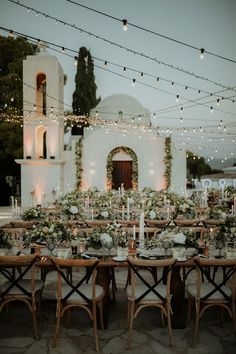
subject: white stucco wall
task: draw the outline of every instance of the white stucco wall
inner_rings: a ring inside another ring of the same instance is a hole
[[[140,140],[136,135],[128,134],[125,136],[114,130],[106,134],[105,129],[99,128],[94,128],[93,130],[87,129],[85,131],[83,145],[83,167],[84,171],[83,176],[83,189],[86,190],[91,186],[95,186],[102,190],[107,190],[106,177],[107,171],[106,167],[108,154],[115,148],[121,146],[127,147],[133,150],[137,155],[139,176],[138,183],[138,188],[141,189],[145,187],[149,187],[158,190],[162,189],[164,186],[164,180],[163,176],[164,170],[164,165],[163,161],[164,155],[164,138],[158,137],[155,139],[143,136]]]
[[[64,194],[63,175],[63,171],[62,167],[65,161],[55,161],[39,160],[31,161],[21,160],[17,160],[18,163],[21,163],[21,204],[23,208],[32,206],[32,198],[31,193],[34,189],[33,205],[35,206],[38,204],[44,205],[44,203],[49,203],[53,201],[53,196],[52,194],[53,188],[56,192],[56,197]]]
[[[171,151],[172,149],[172,158],[173,156],[172,163],[172,171],[171,182],[171,186],[170,190],[180,195],[185,197],[186,195],[186,175],[187,171],[186,162],[186,151],[184,150],[179,150],[175,148],[172,143]]]

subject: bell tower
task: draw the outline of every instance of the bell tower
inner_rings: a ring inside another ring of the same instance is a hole
[[[55,197],[63,194],[63,172],[64,162],[63,158],[64,144],[64,108],[63,104],[64,94],[64,74],[60,64],[55,56],[49,54],[43,47],[38,54],[28,56],[23,62],[23,114],[24,118],[23,123],[23,147],[24,159],[15,161],[21,165],[21,205],[25,207],[40,205],[44,206],[48,203],[53,201]]]

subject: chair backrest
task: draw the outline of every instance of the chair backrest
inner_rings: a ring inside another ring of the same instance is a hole
[[[79,295],[85,302],[89,304],[91,303],[91,299],[87,297],[85,293],[80,289],[90,278],[92,287],[92,299],[95,298],[96,293],[95,284],[97,272],[97,266],[99,262],[97,259],[91,259],[87,260],[79,259],[62,259],[55,257],[50,257],[51,261],[55,267],[57,271],[58,279],[58,298],[65,300],[69,300],[72,295],[75,294]],[[73,269],[85,268],[87,270],[84,272],[77,272],[78,278],[73,282],[67,277],[66,270],[68,270],[68,267],[71,267],[73,271]],[[62,295],[62,283],[63,279],[68,286],[68,290],[66,294],[64,292]]]
[[[5,285],[1,292],[1,286],[0,289],[0,297],[4,298],[3,297],[10,294],[13,295],[14,293],[19,294],[25,295],[30,297],[35,288],[35,263],[37,258],[37,254],[31,254],[33,255],[10,256],[0,256],[0,274],[2,274],[3,278],[7,283],[7,288]],[[31,289],[28,287],[24,287],[24,283],[21,281],[26,278],[31,280]]]
[[[200,289],[202,281],[207,282],[211,285],[209,288],[209,292],[205,293],[201,300],[202,302],[208,300],[217,293],[221,295],[221,299],[229,302],[235,299],[236,287],[236,259],[213,259],[209,258],[195,257],[194,261],[197,267],[197,297],[200,298]],[[231,292],[232,298],[228,294],[225,290],[225,284],[232,288]],[[217,275],[215,274],[217,271]]]
[[[155,294],[158,300],[164,301],[166,297],[170,297],[170,286],[171,276],[172,270],[176,262],[177,261],[173,258],[158,260],[148,260],[140,259],[129,256],[127,259],[131,272],[131,296],[136,299],[136,303],[142,300],[146,295],[151,294]],[[149,281],[145,279],[146,277],[142,274],[142,270],[146,269],[149,270],[154,268],[165,268],[165,272],[162,272],[158,279],[153,278],[153,281]],[[137,299],[136,294],[136,288],[137,280],[139,280],[144,287],[144,291]],[[166,286],[166,292],[165,297],[159,292],[157,287],[164,283]]]

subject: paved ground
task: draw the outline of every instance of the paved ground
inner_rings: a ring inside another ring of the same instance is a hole
[[[124,288],[127,274],[124,269],[117,268],[115,272],[118,289],[116,302],[110,304],[109,313],[109,329],[99,331],[101,354],[115,354],[134,353],[151,354],[155,353],[168,354],[235,354],[236,348],[236,338],[233,329],[232,321],[226,315],[224,321],[224,328],[220,327],[220,313],[214,310],[205,315],[201,322],[199,338],[194,348],[190,347],[193,330],[193,322],[189,321],[184,329],[174,329],[175,348],[170,348],[167,327],[162,328],[158,310],[148,309],[140,313],[134,324],[133,338],[131,351],[126,350],[127,336],[126,322],[127,312],[127,303]],[[55,328],[55,303],[54,299],[55,287],[55,274],[49,273],[44,291],[41,318],[38,322],[41,340],[37,341],[32,338],[32,324],[31,317],[27,308],[19,305],[9,305],[9,319],[7,319],[5,310],[0,315],[0,354],[94,354],[95,349],[91,323],[86,314],[76,311],[72,314],[71,322],[68,329],[63,322],[57,348],[52,348],[52,340]],[[2,224],[7,222],[10,216],[10,208],[0,207],[0,219]]]

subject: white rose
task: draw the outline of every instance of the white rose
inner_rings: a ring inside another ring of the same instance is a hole
[[[174,243],[181,244],[185,244],[186,238],[186,236],[182,233],[177,233],[179,234],[175,234],[173,237],[173,239]]]
[[[150,220],[151,219],[155,219],[156,215],[156,214],[152,209],[149,213]]]
[[[72,214],[77,214],[78,212],[78,208],[76,206],[72,206],[69,208],[69,212]]]
[[[45,234],[48,234],[49,230],[49,228],[45,226],[42,228],[42,232]]]
[[[101,211],[101,216],[105,218],[106,218],[110,215],[109,214],[107,211],[103,211],[102,213]]]

